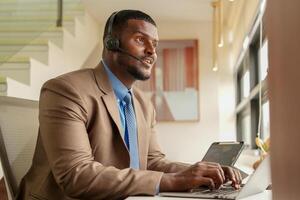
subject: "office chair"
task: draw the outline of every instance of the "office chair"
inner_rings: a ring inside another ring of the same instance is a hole
[[[38,103],[25,100],[17,100],[12,98],[8,98],[0,97],[0,152],[1,162],[5,179],[7,186],[7,191],[11,198],[14,199],[17,193],[20,182],[23,177],[27,172],[31,165],[38,132]]]
[[[12,196],[15,197],[17,192],[17,182],[14,176],[11,168],[10,163],[8,158],[6,149],[2,132],[1,127],[0,128],[0,155],[2,167],[5,179],[7,183],[8,189]]]

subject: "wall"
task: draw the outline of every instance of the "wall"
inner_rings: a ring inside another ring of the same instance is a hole
[[[212,39],[212,26],[211,22],[158,22],[158,27],[160,39],[198,39],[199,43],[199,85],[200,91],[199,102],[200,122],[184,122],[160,123],[156,126],[159,133],[159,141],[164,151],[170,159],[175,160],[189,162],[193,162],[201,160],[204,154],[211,143],[219,139],[219,123],[218,90],[218,78],[219,74],[212,71],[212,47],[211,43]]]

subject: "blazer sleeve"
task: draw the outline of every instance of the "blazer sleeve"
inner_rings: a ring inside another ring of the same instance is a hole
[[[151,105],[152,110],[151,125],[151,133],[149,145],[148,162],[148,166],[146,167],[150,170],[159,171],[167,173],[172,173],[180,171],[185,169],[190,166],[189,164],[178,162],[172,162],[166,159],[166,158],[165,154],[163,154],[157,140],[157,133],[155,129],[156,121],[156,116],[155,109]]]
[[[57,78],[49,81],[44,85],[41,91],[40,102],[40,111],[39,115],[41,139],[44,146],[47,158],[53,175],[57,183],[61,189],[67,196],[78,199],[115,199],[124,198],[129,195],[136,195],[140,194],[153,195],[156,193],[156,188],[162,176],[162,172],[146,171],[137,171],[129,168],[120,170],[112,166],[104,166],[99,162],[95,161],[92,152],[86,128],[87,120],[87,112],[85,103],[79,92],[74,88],[70,82],[62,78]]]

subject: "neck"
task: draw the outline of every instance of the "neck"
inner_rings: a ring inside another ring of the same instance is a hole
[[[115,62],[111,59],[103,58],[104,61],[107,66],[116,77],[129,89],[132,88],[133,85],[136,80],[132,77],[132,75],[127,72],[124,68],[125,67],[121,66]]]

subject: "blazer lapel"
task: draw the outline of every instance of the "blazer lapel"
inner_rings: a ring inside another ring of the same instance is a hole
[[[143,115],[144,115],[140,104],[134,95],[133,93],[133,101],[135,112],[137,124],[137,128],[138,144],[139,153],[140,169],[144,170],[145,168],[146,170],[146,162],[145,158],[147,158],[146,146],[145,142],[147,139],[146,133],[147,129],[146,130],[147,124]]]
[[[122,137],[121,134],[123,131],[122,125],[121,124],[118,106],[116,98],[108,77],[102,63],[100,63],[94,70],[95,78],[99,89],[105,94],[101,96],[101,97],[110,115],[118,129],[118,131],[121,137]],[[126,146],[124,142],[123,142],[125,146]]]

